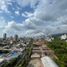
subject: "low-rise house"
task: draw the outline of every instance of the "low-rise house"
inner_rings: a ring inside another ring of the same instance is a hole
[[[67,39],[67,35],[65,34],[61,36],[60,39],[63,40]]]

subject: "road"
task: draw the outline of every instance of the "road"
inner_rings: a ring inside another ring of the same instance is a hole
[[[33,54],[31,55],[31,59],[27,67],[43,67],[43,65],[41,61],[41,54],[43,53],[42,48],[43,47],[34,47],[32,51]]]
[[[30,61],[27,67],[43,67],[43,65],[40,59],[34,59]]]
[[[50,67],[50,65],[53,67],[58,67],[55,63],[51,58],[51,57],[53,54],[53,52],[46,46],[48,45],[43,45],[39,47],[34,47],[32,51],[33,51],[33,54],[31,55],[31,59],[27,67]],[[44,58],[45,58],[45,59],[44,60]],[[49,61],[49,62],[48,63],[48,61]]]

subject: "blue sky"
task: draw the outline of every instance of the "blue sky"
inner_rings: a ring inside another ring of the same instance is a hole
[[[53,34],[62,33],[67,33],[67,6],[66,8],[67,4],[67,0],[60,0],[62,1],[58,0],[0,0],[0,35],[1,37],[3,33],[7,33],[8,35],[9,36],[17,34],[20,36],[30,36],[28,37],[38,36],[45,35],[45,36]]]

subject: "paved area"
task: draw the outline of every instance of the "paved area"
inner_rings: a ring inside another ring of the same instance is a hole
[[[39,49],[35,49],[33,54],[31,55],[31,59],[27,67],[43,67],[43,65],[41,61],[40,54],[39,54],[36,52],[40,50],[41,53],[41,51],[39,47],[36,47]]]
[[[31,59],[27,67],[45,67],[45,63],[44,65],[41,59],[41,57],[45,57],[43,56],[48,55],[52,53],[52,50],[50,53],[50,48],[49,50],[47,46],[43,44],[42,46],[34,47],[32,51],[34,53],[31,55]]]
[[[43,67],[42,63],[40,59],[32,59],[29,63],[27,67]]]

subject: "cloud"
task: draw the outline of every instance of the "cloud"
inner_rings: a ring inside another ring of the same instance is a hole
[[[8,8],[8,4],[12,1],[10,0],[0,0],[0,10],[4,11],[8,13],[9,13]]]
[[[34,17],[30,18],[31,19],[30,22],[32,21],[32,23],[37,25],[37,28],[40,30],[44,30],[40,32],[44,32],[44,34],[48,34],[46,33],[51,34],[63,33],[66,32],[65,27],[67,27],[67,25],[65,25],[67,22],[67,18],[66,20],[67,14],[67,10],[66,5],[67,7],[67,1],[66,0],[62,1],[64,0],[61,0],[61,2],[57,0],[51,0],[53,1],[47,0],[41,0],[38,5],[34,12]],[[34,18],[36,19],[33,19]],[[58,30],[58,28],[59,28],[59,29]],[[46,31],[45,32],[45,30],[46,30]]]
[[[25,34],[27,38],[28,37],[35,37],[44,35],[44,33],[38,30],[30,29],[31,30],[27,30]]]
[[[29,5],[33,8],[35,8],[35,7],[39,0],[17,0],[17,2],[20,6],[25,7]]]
[[[60,0],[62,1],[56,0],[16,0],[16,2],[17,2],[20,7],[21,5],[21,8],[23,8],[29,5],[31,5],[29,6],[35,10],[33,12],[29,12],[25,11],[22,13],[22,16],[26,18],[23,22],[22,20],[22,23],[19,23],[18,21],[18,23],[13,20],[12,20],[6,23],[8,24],[3,26],[5,26],[4,30],[3,28],[3,31],[13,35],[14,34],[20,34],[20,36],[32,36],[30,37],[34,36],[47,35],[48,35],[60,33],[67,33],[66,30],[67,32],[67,17],[66,19],[67,15],[67,6],[66,8],[67,4],[67,0]],[[21,11],[15,11],[15,14],[19,15],[20,13],[19,12]],[[7,8],[6,4],[5,7],[6,8]],[[1,8],[1,4],[0,6]]]
[[[16,16],[17,15],[20,15],[19,11],[15,11]]]
[[[5,27],[5,31],[7,32],[12,30],[10,29],[17,31],[18,31],[22,30],[23,24],[19,23],[16,23],[15,21],[12,21],[8,22],[8,23]]]
[[[25,17],[30,18],[28,17],[33,17],[35,15],[33,13],[29,12],[25,11],[27,12],[22,13],[22,16]]]

